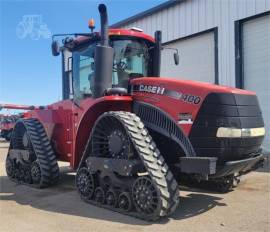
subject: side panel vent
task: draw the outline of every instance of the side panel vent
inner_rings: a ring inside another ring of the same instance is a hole
[[[175,122],[167,113],[156,107],[152,105],[146,103],[140,102],[134,102],[133,110],[135,114],[139,116],[144,123],[146,127],[165,136],[170,138],[176,142],[182,149],[187,157],[195,157],[196,155],[191,143],[189,140]]]

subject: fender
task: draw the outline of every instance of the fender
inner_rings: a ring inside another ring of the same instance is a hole
[[[74,156],[72,156],[71,165],[73,167],[76,169],[78,167],[79,169],[79,164],[85,153],[87,153],[88,145],[88,140],[91,136],[91,131],[98,117],[105,112],[112,111],[126,111],[131,112],[132,98],[128,96],[107,96],[102,98],[92,105],[87,109],[82,117],[79,122],[78,127],[76,134],[74,150]]]
[[[164,111],[150,104],[139,101],[135,101],[133,107],[133,112],[138,116],[139,116],[144,123],[146,127],[165,136],[169,138],[178,144],[184,153],[186,157],[196,157],[196,154],[190,141],[188,137],[184,134],[182,130],[176,123],[173,118]]]

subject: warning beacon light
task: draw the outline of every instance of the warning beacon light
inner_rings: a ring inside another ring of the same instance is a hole
[[[91,34],[95,28],[95,22],[93,18],[91,18],[88,22],[88,26],[91,31]]]

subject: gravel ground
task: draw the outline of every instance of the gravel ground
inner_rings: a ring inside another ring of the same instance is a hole
[[[202,190],[181,187],[181,195],[179,207],[173,215],[169,218],[156,223],[149,223],[90,205],[81,201],[74,187],[74,175],[64,163],[60,163],[61,169],[61,181],[59,185],[52,188],[40,190],[31,188],[13,183],[7,177],[5,171],[4,162],[8,147],[8,143],[0,141],[0,232],[15,231],[40,231],[52,232],[59,231],[108,231],[112,232],[131,231],[145,231],[149,232],[168,231],[186,231],[213,232],[222,231],[249,231],[253,232],[262,231],[270,231],[270,175],[269,162],[265,168],[247,175],[243,177],[241,182],[237,189],[226,194],[219,194]]]

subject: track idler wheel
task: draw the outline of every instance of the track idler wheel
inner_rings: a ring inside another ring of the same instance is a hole
[[[106,194],[106,202],[109,206],[116,207],[117,205],[117,199],[118,201],[117,196],[117,195],[115,191],[111,189],[107,191]]]
[[[41,169],[39,163],[36,161],[34,161],[31,165],[31,176],[32,180],[35,185],[39,185],[41,182]]]
[[[8,155],[6,159],[6,165],[5,163],[6,167],[6,172],[8,177],[13,178],[14,178],[16,170],[14,159],[13,161]]]
[[[89,199],[91,199],[94,193],[95,187],[94,175],[90,174],[87,168],[81,168],[78,172],[76,176],[76,186],[82,198]]]
[[[122,209],[122,210],[127,212],[131,211],[133,207],[131,198],[129,193],[125,192],[124,192],[120,194],[118,200],[118,204],[120,209]]]
[[[135,181],[133,185],[132,192],[132,196],[135,207],[138,211],[142,213],[147,215],[151,215],[154,214],[160,210],[161,204],[160,198],[160,194],[155,186],[155,185],[151,179],[147,177],[140,177],[135,180]]]
[[[105,192],[101,187],[97,187],[99,188],[96,188],[94,195],[94,197],[95,201],[101,204],[104,204],[105,202]]]

